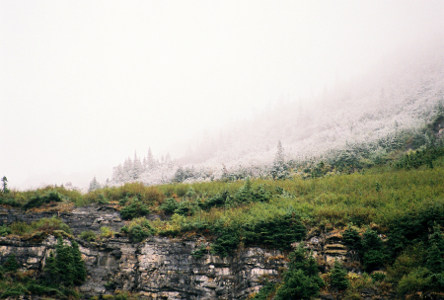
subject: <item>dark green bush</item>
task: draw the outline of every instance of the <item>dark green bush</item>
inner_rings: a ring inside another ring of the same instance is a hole
[[[296,250],[289,255],[289,261],[288,268],[283,275],[283,283],[276,292],[275,300],[301,299],[308,300],[318,295],[320,290],[325,284],[318,274],[318,267],[315,260],[301,244]]]
[[[147,205],[139,200],[135,197],[133,197],[128,201],[127,205],[123,207],[120,211],[120,213],[123,219],[128,220],[135,218],[141,217],[149,214],[150,210]]]
[[[212,231],[216,235],[216,239],[212,246],[211,251],[213,253],[221,256],[222,257],[226,257],[233,253],[234,250],[238,247],[241,240],[240,237],[240,229],[238,225],[234,225],[229,227],[221,226],[215,226]]]
[[[48,192],[44,195],[43,196],[39,195],[37,195],[31,198],[23,207],[23,209],[27,210],[35,207],[39,207],[45,204],[53,202],[61,202],[65,199],[64,198],[61,194],[56,191],[53,190]]]
[[[398,168],[406,168],[404,169],[418,168],[423,165],[427,165],[429,168],[433,168],[433,161],[440,157],[444,156],[444,147],[430,147],[432,148],[419,149],[412,153],[408,153],[401,157],[395,165]]]
[[[208,253],[208,250],[207,250],[205,245],[202,244],[199,248],[191,253],[191,257],[192,256],[197,259],[199,259],[203,257],[204,255]]]
[[[140,217],[142,218],[137,218],[133,220],[132,221],[129,225],[126,225],[121,228],[121,232],[128,234],[131,240],[136,242],[140,242],[146,238],[156,233],[156,231],[144,217]]]
[[[103,205],[108,204],[110,203],[108,199],[107,199],[103,193],[102,193],[100,194],[99,194],[97,199],[98,203],[99,204]]]
[[[253,224],[246,224],[242,226],[244,233],[246,245],[265,245],[277,249],[287,250],[291,249],[291,244],[301,240],[305,237],[306,231],[305,227],[302,223],[299,216],[294,213],[287,213],[286,215],[277,217],[269,220],[261,220]]]
[[[442,216],[444,215],[444,205],[441,203],[435,203],[422,206],[419,208],[408,212],[401,216],[392,219],[388,225],[388,247],[391,251],[392,257],[395,257],[409,246],[412,246],[419,243],[428,244],[429,233],[433,231],[434,226],[438,225],[442,227],[444,224],[444,220]]]
[[[0,226],[0,236],[6,236],[12,233],[12,232],[11,228],[5,225],[1,225],[3,226]]]
[[[19,283],[19,284],[12,286],[6,289],[6,290],[1,296],[1,298],[5,299],[6,298],[18,298],[21,296],[26,295],[30,293],[26,287]]]
[[[179,202],[177,207],[174,211],[174,213],[185,216],[191,216],[193,215],[200,209],[197,201],[189,200]]]
[[[205,201],[201,201],[199,204],[200,207],[205,210],[208,210],[213,207],[223,207],[230,196],[229,192],[227,191],[222,192],[224,193],[218,194],[212,197]]]
[[[9,197],[9,195],[0,195],[0,205],[5,205],[13,207],[21,207],[22,205],[22,204],[18,202],[13,198]]]
[[[176,209],[177,209],[179,205],[177,201],[173,198],[167,198],[163,204],[158,208],[162,210],[167,214],[173,214]]]

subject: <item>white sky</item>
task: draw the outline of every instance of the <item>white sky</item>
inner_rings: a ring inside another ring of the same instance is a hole
[[[0,1],[0,176],[7,176],[11,187],[29,188],[43,182],[60,184],[69,181],[78,186],[89,182],[95,173],[101,182],[111,176],[112,168],[136,151],[143,157],[150,146],[156,155],[168,151],[171,144],[207,129],[223,127],[229,122],[251,114],[253,108],[262,109],[281,95],[296,99],[332,85],[340,78],[344,80],[361,73],[380,61],[381,57],[418,38],[444,31],[444,1],[307,1]]]

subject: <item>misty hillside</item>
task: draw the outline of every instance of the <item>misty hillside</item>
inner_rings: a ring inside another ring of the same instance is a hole
[[[310,98],[293,100],[283,97],[265,111],[256,114],[250,118],[218,132],[206,132],[203,137],[177,147],[187,150],[183,156],[176,160],[172,160],[169,154],[159,159],[153,159],[151,152],[144,158],[127,159],[124,164],[116,167],[110,184],[119,184],[130,181],[141,181],[147,184],[156,184],[174,181],[196,181],[219,179],[225,176],[240,178],[247,176],[270,176],[276,156],[278,142],[282,142],[281,155],[285,165],[285,174],[293,176],[299,172],[299,167],[321,160],[331,163],[351,155],[350,164],[371,164],[375,161],[383,159],[389,152],[406,146],[413,149],[431,142],[424,128],[436,118],[444,100],[444,49],[442,41],[438,41],[419,50],[411,51],[407,49],[382,61],[370,71],[348,82],[338,82],[334,87],[325,89],[324,93]],[[411,139],[416,135],[414,144]]]

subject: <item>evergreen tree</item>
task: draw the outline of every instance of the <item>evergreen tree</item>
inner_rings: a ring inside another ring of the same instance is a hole
[[[86,272],[85,264],[84,263],[80,252],[78,243],[74,241],[72,241],[71,252],[73,259],[74,275],[74,279],[73,281],[75,285],[80,285],[81,283],[85,281],[87,273]]]
[[[48,285],[53,285],[59,282],[58,274],[59,272],[57,268],[56,261],[53,251],[50,251],[49,257],[47,258],[46,263],[43,270],[45,274],[45,280]]]
[[[56,247],[56,267],[58,271],[59,280],[63,285],[68,286],[74,286],[74,276],[75,272],[74,263],[74,259],[71,250],[69,246],[64,244],[61,236],[58,240]]]
[[[117,183],[123,183],[124,181],[124,176],[123,169],[121,164],[117,165],[119,166],[113,168],[113,176],[112,181],[116,182]]]
[[[124,163],[123,168],[123,173],[124,175],[123,182],[128,182],[132,180],[133,178],[133,164],[130,158],[127,158]]]
[[[338,289],[339,290],[345,290],[348,286],[349,283],[347,277],[346,279],[347,273],[347,272],[337,260],[336,260],[334,264],[334,266],[330,273],[331,286]]]
[[[149,170],[151,170],[156,167],[156,162],[155,162],[152,152],[150,147],[148,151],[147,162]]]
[[[2,183],[2,190],[3,194],[5,194],[9,193],[9,189],[7,187],[7,183],[8,181],[6,176],[5,176],[1,179]]]
[[[133,165],[132,174],[131,176],[132,180],[139,180],[141,173],[142,175],[143,167],[140,160],[137,156],[136,152],[135,151]]]
[[[296,299],[307,300],[311,299],[319,294],[320,288],[324,286],[323,280],[319,277],[317,265],[314,258],[303,247],[301,243],[296,250],[289,256],[290,261],[288,265],[288,269],[284,274],[284,282],[277,292],[275,299],[280,300]]]
[[[431,247],[427,250],[426,267],[433,273],[439,273],[444,272],[444,261],[442,257],[442,254],[438,247],[436,243],[433,243]]]
[[[17,262],[16,257],[14,253],[11,253],[8,257],[4,265],[4,269],[7,271],[11,272],[15,272],[18,270],[19,266]]]
[[[101,187],[100,183],[98,182],[95,176],[94,176],[93,180],[90,183],[90,185],[88,191],[91,192],[95,190],[100,189]]]
[[[271,172],[273,179],[285,179],[288,175],[286,168],[285,160],[284,149],[282,146],[280,139],[278,142],[277,150],[273,164]]]

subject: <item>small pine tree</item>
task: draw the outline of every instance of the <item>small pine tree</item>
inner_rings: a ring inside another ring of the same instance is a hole
[[[88,191],[91,192],[93,191],[101,188],[100,184],[97,180],[95,176],[94,176],[93,180],[90,182],[90,186]]]
[[[64,245],[62,238],[60,237],[56,246],[56,266],[58,271],[59,279],[62,284],[66,286],[74,286],[74,275],[75,271],[74,266],[74,261],[71,249],[68,245]]]
[[[58,275],[58,270],[56,265],[56,261],[53,250],[52,252],[51,250],[48,259],[47,257],[46,263],[43,270],[45,274],[45,280],[46,284],[50,285],[54,285],[59,282],[57,281],[59,280]]]
[[[1,179],[2,183],[2,193],[5,194],[9,193],[9,189],[7,187],[7,183],[8,181],[6,176],[5,176]]]
[[[79,285],[85,281],[87,275],[85,265],[80,252],[78,243],[74,241],[70,244],[72,244],[71,249],[71,253],[73,258],[74,276],[74,283],[75,285]]]
[[[319,295],[320,288],[324,286],[324,281],[319,277],[317,265],[312,255],[307,252],[301,244],[289,257],[290,261],[288,265],[288,269],[284,274],[284,283],[277,291],[275,299],[278,300],[297,299],[308,300]]]
[[[334,266],[330,273],[331,286],[339,290],[345,290],[348,286],[349,283],[347,277],[346,279],[347,273],[347,272],[337,260],[336,260],[334,264]]]
[[[444,272],[444,261],[442,257],[441,251],[439,249],[437,244],[433,243],[431,247],[427,250],[426,267],[433,273],[439,273]]]
[[[4,269],[7,271],[11,272],[15,272],[18,270],[19,266],[17,262],[16,257],[14,253],[13,253],[9,255],[4,265]]]

